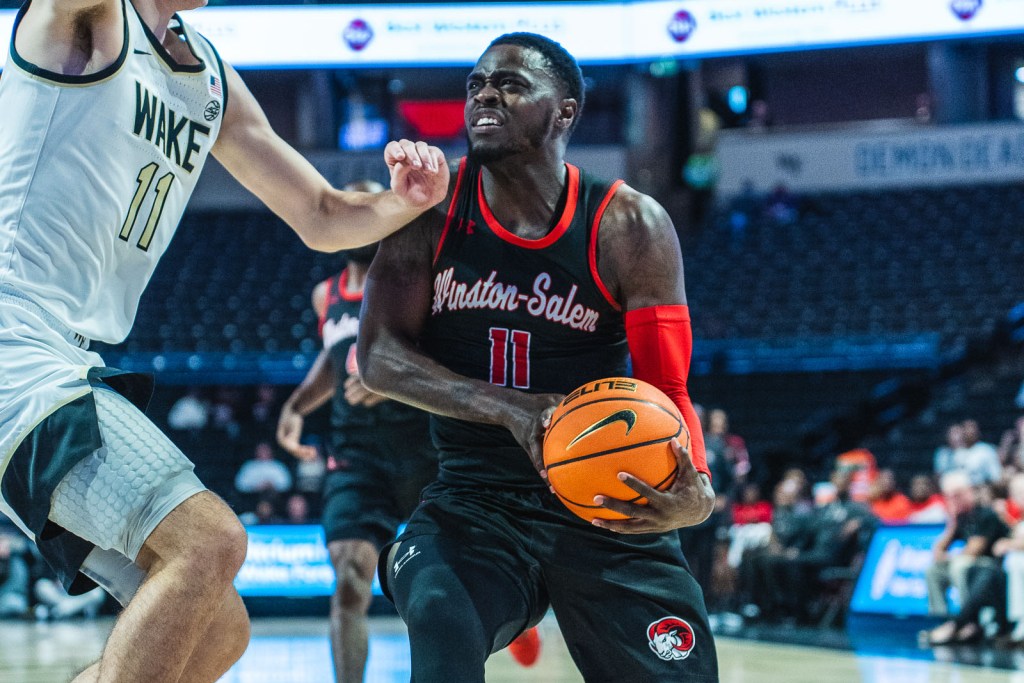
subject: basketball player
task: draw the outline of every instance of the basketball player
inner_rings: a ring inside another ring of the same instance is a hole
[[[560,45],[535,34],[509,34],[494,40],[468,77],[465,116],[471,152],[461,163],[446,207],[432,210],[382,244],[367,279],[358,356],[365,384],[372,390],[432,411],[432,434],[440,451],[438,482],[427,489],[403,536],[382,556],[381,579],[410,630],[413,678],[418,683],[483,681],[485,660],[553,607],[570,652],[587,681],[717,681],[717,662],[701,591],[685,566],[674,530],[707,519],[714,504],[699,425],[685,389],[692,341],[678,240],[668,215],[656,202],[619,182],[606,184],[564,162],[564,152],[583,105],[582,77],[576,62]],[[634,375],[666,391],[682,411],[692,437],[692,454],[675,442],[679,475],[670,489],[662,493],[625,474],[619,477],[651,502],[647,507],[597,496],[594,503],[629,516],[627,520],[586,523],[567,511],[545,485],[540,442],[553,408],[565,393],[592,379],[625,374],[630,353]]]
[[[99,583],[126,606],[101,655],[76,681],[214,682],[242,654],[248,641],[248,617],[231,583],[247,551],[245,533],[231,511],[195,478],[192,464],[139,411],[149,397],[148,380],[105,367],[101,358],[88,350],[89,338],[116,344],[128,335],[141,294],[172,235],[209,152],[213,151],[224,166],[289,224],[311,247],[331,251],[377,241],[443,198],[448,179],[440,152],[421,143],[391,143],[385,153],[394,191],[377,194],[343,193],[332,188],[305,160],[273,133],[262,111],[237,74],[220,60],[213,47],[174,14],[203,3],[197,0],[31,0],[18,12],[0,93],[0,500],[73,593]]]
[[[319,316],[324,347],[307,376],[284,403],[276,432],[279,444],[299,459],[316,458],[316,448],[300,443],[304,416],[331,399],[331,433],[328,445],[328,474],[325,481],[323,522],[328,548],[337,579],[330,610],[330,633],[336,681],[363,681],[368,648],[367,613],[372,598],[371,587],[380,548],[393,539],[400,523],[406,520],[418,502],[420,491],[437,477],[437,455],[430,442],[427,413],[368,391],[362,384],[355,362],[358,322],[366,274],[377,248],[376,244],[346,251],[347,268],[316,286],[312,294],[313,306]],[[379,192],[385,188],[371,180],[347,185],[345,190]]]

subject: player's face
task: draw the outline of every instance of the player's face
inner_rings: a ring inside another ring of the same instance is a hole
[[[481,163],[500,160],[514,155],[539,149],[556,139],[554,128],[558,106],[562,98],[555,78],[543,55],[534,50],[513,45],[498,45],[485,52],[467,79],[465,115],[471,158]]]

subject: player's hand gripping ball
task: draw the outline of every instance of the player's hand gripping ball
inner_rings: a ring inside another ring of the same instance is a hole
[[[623,515],[592,503],[597,495],[643,504],[648,501],[617,478],[620,472],[629,473],[662,492],[670,487],[677,477],[678,463],[670,442],[677,437],[685,448],[689,449],[689,434],[678,410],[670,398],[654,386],[636,379],[613,377],[587,383],[566,396],[555,410],[544,438],[543,457],[550,485],[568,509],[587,521],[595,519],[624,519]]]

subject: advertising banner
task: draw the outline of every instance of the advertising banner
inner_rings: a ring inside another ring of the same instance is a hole
[[[237,67],[251,68],[465,65],[472,64],[490,40],[505,32],[526,31],[544,34],[560,42],[583,63],[608,63],[808,49],[841,46],[1012,34],[1024,32],[1024,0],[637,0],[621,2],[563,3],[558,2],[319,5],[209,7],[185,13],[185,17],[213,42],[223,57]],[[0,44],[8,45],[14,11],[0,12]]]
[[[728,130],[721,132],[716,153],[721,168],[717,191],[724,197],[752,190],[759,193],[766,193],[781,185],[792,191],[811,192],[957,184],[970,185],[1024,180],[1024,123],[1007,122],[943,127],[893,124],[886,128],[876,125],[812,132]]]
[[[335,578],[325,541],[323,529],[320,525],[256,525],[245,528],[248,534],[248,553],[244,563],[235,580],[235,587],[243,597],[304,597],[329,596],[334,592]],[[373,595],[382,595],[376,575],[373,585]]]
[[[875,532],[868,550],[863,568],[856,585],[850,607],[851,612],[897,615],[901,616],[928,615],[927,587],[925,577],[926,570],[932,563],[932,544],[943,529],[942,525],[909,525],[905,526],[881,526]]]

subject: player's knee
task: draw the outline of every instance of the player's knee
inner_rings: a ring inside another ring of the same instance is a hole
[[[442,629],[447,631],[448,625],[442,623],[449,620],[448,617],[455,617],[457,610],[457,602],[448,590],[443,587],[432,587],[417,590],[407,597],[403,617],[410,629],[421,627],[432,629]],[[457,629],[461,622],[467,621],[457,618],[451,618],[452,627]]]
[[[366,612],[372,597],[371,590],[372,583],[357,574],[356,568],[347,568],[347,571],[339,572],[337,576],[337,583],[333,608],[343,611],[349,611]]]
[[[233,515],[225,515],[211,523],[204,525],[203,531],[193,547],[191,564],[206,578],[217,584],[231,583],[245,560],[247,549],[247,535],[244,528]]]
[[[339,617],[344,613],[361,613],[365,614],[368,610],[372,597],[372,580],[375,567],[362,561],[354,554],[345,553],[340,556],[334,564],[336,576],[336,587],[331,606],[333,616]]]

